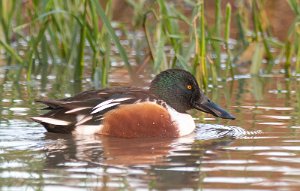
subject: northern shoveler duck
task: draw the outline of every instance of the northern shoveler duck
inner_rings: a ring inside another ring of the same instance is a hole
[[[169,69],[158,74],[151,83],[150,88],[147,90],[132,87],[96,90],[86,91],[78,94],[73,97],[57,100],[41,100],[37,101],[49,106],[45,109],[51,110],[47,113],[37,117],[32,117],[33,120],[43,125],[47,131],[57,133],[88,134],[98,134],[110,136],[129,138],[138,137],[180,137],[191,133],[195,128],[195,123],[193,118],[186,112],[191,109],[196,109],[213,115],[217,117],[228,119],[235,119],[235,117],[207,98],[199,87],[195,79],[191,73],[180,69]]]

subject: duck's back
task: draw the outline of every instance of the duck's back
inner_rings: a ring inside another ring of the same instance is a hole
[[[97,90],[86,91],[69,98],[58,100],[41,100],[37,101],[49,106],[46,108],[49,112],[38,117],[33,117],[32,119],[42,124],[49,132],[60,133],[87,134],[96,134],[94,133],[120,137],[175,137],[179,135],[174,125],[168,112],[167,105],[165,102],[159,99],[154,95],[145,90],[137,88],[131,88],[121,88]]]

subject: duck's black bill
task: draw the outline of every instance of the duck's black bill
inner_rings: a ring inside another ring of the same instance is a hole
[[[211,101],[207,98],[203,99],[199,102],[194,105],[195,109],[197,109],[204,112],[211,114],[216,117],[218,117],[226,119],[230,119],[234,120],[235,118],[235,117],[213,102]]]

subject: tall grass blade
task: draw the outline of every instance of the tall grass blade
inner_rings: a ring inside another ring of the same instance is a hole
[[[106,28],[102,28],[101,35],[102,37],[100,38],[104,40],[102,40],[105,44],[105,49],[104,58],[102,64],[102,68],[101,83],[102,87],[105,87],[108,81],[108,75],[110,67],[111,57],[110,59],[111,53],[111,41],[109,37],[109,33],[108,33]],[[111,10],[112,2],[112,1],[108,1],[106,7],[106,14],[108,17],[110,21],[112,16]]]
[[[180,42],[179,42],[177,37],[181,37],[180,36],[178,29],[178,25],[174,20],[172,17],[171,13],[175,11],[176,10],[170,11],[170,9],[166,1],[162,0],[158,0],[158,3],[160,8],[160,12],[162,16],[162,22],[163,30],[165,33],[166,37],[168,37],[171,43],[171,45],[175,53],[175,55],[179,52]],[[172,62],[172,67],[174,67],[176,63],[177,59],[176,56],[175,56]]]
[[[17,60],[18,62],[23,64],[24,62],[23,58],[21,58],[18,54],[12,47],[1,40],[0,41],[0,45],[3,46],[4,49],[10,54],[12,58]]]
[[[256,43],[254,54],[252,58],[252,60],[251,64],[250,73],[253,75],[257,75],[259,74],[263,59],[264,52],[264,48],[262,44],[260,43]]]
[[[295,26],[296,34],[296,43],[297,41],[296,45],[297,43],[296,49],[297,47],[296,58],[296,64],[295,69],[296,67],[296,73],[299,74],[300,72],[300,22],[297,22]]]
[[[287,0],[288,3],[290,7],[296,15],[299,15],[300,13],[299,1],[295,0]]]
[[[221,0],[215,0],[215,31],[214,31],[216,39],[217,38],[221,38],[221,29],[222,19],[221,4]],[[216,67],[218,71],[220,70],[221,60],[221,46],[220,42],[216,41],[215,40],[212,44],[214,47],[214,49],[216,57],[215,61]]]
[[[200,1],[200,23],[201,31],[200,29],[201,39],[200,37],[201,41],[200,56],[201,60],[200,62],[201,64],[202,82],[205,89],[207,89],[208,85],[208,76],[206,58],[206,47],[205,24],[204,7],[204,1]]]
[[[42,25],[42,27],[38,34],[36,38],[32,37],[31,43],[30,50],[26,56],[26,60],[28,61],[27,74],[27,81],[29,81],[31,80],[31,76],[33,67],[34,57],[33,59],[33,54],[38,48],[38,46],[41,41],[48,26],[49,20],[46,20]]]
[[[264,18],[266,21],[267,19],[265,15],[267,15],[262,13],[264,13],[264,11],[261,7],[262,2],[260,1],[255,0],[254,3],[254,10],[255,8],[254,14],[256,15],[255,18],[255,24],[257,32],[256,36],[257,35],[261,35],[262,40],[265,50],[266,57],[268,61],[266,72],[269,73],[271,72],[272,68],[274,65],[274,61],[273,57],[269,43],[267,39],[267,31],[263,28],[262,19],[263,19],[262,16],[263,14],[265,16]]]
[[[230,49],[229,45],[230,35],[231,15],[231,5],[228,3],[227,2],[226,8],[225,25],[225,35],[224,33],[225,39],[225,43],[227,55],[226,66],[226,76],[228,76],[228,70],[230,73],[230,75],[232,79],[234,79],[234,75],[232,63],[232,58]]]
[[[108,19],[98,0],[91,0],[96,8],[98,14],[103,22],[103,23],[107,29],[109,34],[117,47],[119,51],[120,55],[122,58],[128,70],[130,76],[133,77],[133,71],[129,62],[128,57],[125,50],[121,44],[120,41],[115,33],[114,29],[112,28],[111,24]]]
[[[151,11],[147,11],[144,15],[143,24],[143,28],[145,35],[145,36],[149,50],[151,59],[153,63],[155,62],[155,51],[154,49],[152,40],[150,31],[149,30],[150,26],[148,26],[148,21],[147,23],[148,14],[149,16],[152,12],[154,16],[154,13]],[[162,22],[159,22],[158,25],[158,29],[156,30],[161,31],[160,23]],[[154,71],[156,69],[156,65],[154,64],[154,69],[155,67]]]
[[[83,74],[84,62],[83,57],[84,59],[84,50],[85,46],[86,32],[86,24],[84,21],[81,27],[80,34],[80,43],[79,41],[77,56],[78,54],[76,65],[75,67],[74,78],[75,81],[81,81]],[[86,15],[86,11],[85,10],[83,17],[84,19]]]
[[[200,85],[202,85],[202,88],[206,90],[208,86],[208,78],[206,62],[206,45],[205,28],[204,7],[204,2],[201,0],[198,5],[198,13],[196,17],[194,18],[193,22],[195,38],[196,45],[195,46],[195,51],[194,70],[196,78]],[[198,28],[198,23],[201,29],[197,30]]]
[[[292,43],[289,41],[286,42],[285,53],[285,60],[286,60],[284,65],[285,73],[285,77],[290,78],[291,76],[291,63],[293,48]]]

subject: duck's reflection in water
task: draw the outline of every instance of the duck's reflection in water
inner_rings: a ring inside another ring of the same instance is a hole
[[[117,174],[103,173],[96,172],[98,171],[104,172],[103,169],[120,169],[125,170],[125,174],[119,176],[126,178],[126,181],[131,181],[148,184],[150,180],[155,182],[155,188],[163,189],[167,185],[171,185],[175,188],[198,188],[202,177],[201,164],[203,160],[214,160],[217,156],[215,150],[231,143],[234,139],[230,138],[224,139],[217,139],[207,140],[199,139],[199,133],[203,133],[203,131],[196,131],[194,134],[180,138],[144,138],[126,139],[110,137],[96,136],[83,136],[61,135],[49,133],[44,134],[47,143],[46,148],[46,164],[49,169],[63,168],[71,173],[73,168],[90,169],[88,173],[93,173],[97,175],[97,182],[108,182]]]
[[[149,164],[172,164],[173,160],[182,163],[188,162],[190,163],[196,161],[191,160],[195,155],[198,161],[204,154],[208,155],[208,151],[229,144],[237,134],[233,134],[236,132],[236,128],[222,126],[217,128],[212,125],[207,125],[201,124],[195,133],[181,138],[139,138],[129,139],[100,136],[81,136],[63,135],[48,133],[44,134],[47,144],[45,148],[47,152],[48,165],[62,164],[69,161],[87,162],[93,164],[99,164],[127,166]],[[225,135],[228,135],[226,139],[224,139]]]

